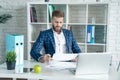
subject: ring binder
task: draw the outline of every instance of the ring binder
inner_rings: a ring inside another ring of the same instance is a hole
[[[22,73],[23,72],[24,58],[24,36],[19,34],[6,34],[6,53],[9,51],[15,51],[17,56],[16,59],[16,63],[15,72],[18,73]]]

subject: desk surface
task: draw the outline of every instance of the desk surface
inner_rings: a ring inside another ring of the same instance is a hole
[[[0,77],[3,78],[20,78],[35,79],[42,79],[57,80],[64,80],[62,79],[67,80],[110,80],[107,78],[108,79],[104,78],[106,79],[101,78],[103,79],[95,79],[81,78],[74,75],[68,70],[57,70],[51,69],[46,67],[46,64],[38,62],[30,61],[26,61],[25,59],[24,63],[24,67],[27,68],[33,68],[34,65],[38,64],[42,66],[42,72],[40,74],[32,73],[34,72],[24,73],[15,73],[15,70],[7,70],[6,65],[5,63],[1,65],[0,66]]]

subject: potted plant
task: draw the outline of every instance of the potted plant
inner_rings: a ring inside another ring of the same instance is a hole
[[[2,24],[6,23],[6,21],[10,19],[11,17],[12,19],[12,15],[8,14],[2,14],[4,15],[0,15],[0,23],[4,23]]]
[[[15,69],[16,61],[16,52],[14,51],[10,51],[8,52],[7,52],[6,56],[6,60],[7,68],[8,70],[12,70]]]

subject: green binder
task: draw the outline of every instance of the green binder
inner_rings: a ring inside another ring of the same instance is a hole
[[[48,8],[49,12],[49,22],[51,22],[52,17],[52,13],[55,9],[54,5],[49,5],[49,10]]]

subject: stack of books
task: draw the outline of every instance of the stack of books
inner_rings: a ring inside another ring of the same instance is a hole
[[[30,7],[30,16],[31,22],[37,22],[37,15],[35,7]]]

